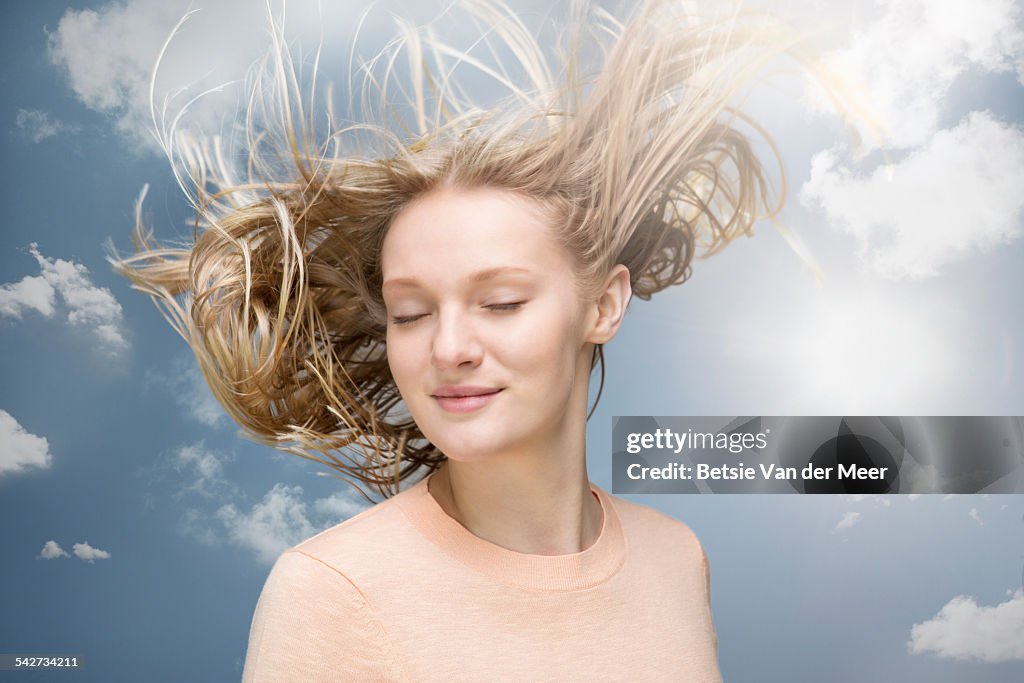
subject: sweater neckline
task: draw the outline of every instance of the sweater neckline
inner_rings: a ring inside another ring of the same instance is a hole
[[[431,473],[395,499],[415,527],[432,543],[467,566],[502,582],[524,588],[557,591],[583,590],[605,582],[622,567],[626,554],[626,541],[621,522],[609,495],[590,481],[589,486],[601,505],[603,521],[601,531],[596,541],[582,552],[560,555],[542,555],[523,553],[505,548],[475,535],[456,520],[448,515],[429,492],[428,485]]]

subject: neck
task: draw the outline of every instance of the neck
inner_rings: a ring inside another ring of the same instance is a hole
[[[581,458],[578,465],[553,470],[550,466],[539,472],[522,467],[501,467],[492,462],[485,463],[448,461],[433,475],[429,483],[429,492],[447,514],[475,535],[502,547],[526,554],[561,555],[581,552],[595,543],[601,532],[603,517],[600,503],[591,490],[584,462]]]

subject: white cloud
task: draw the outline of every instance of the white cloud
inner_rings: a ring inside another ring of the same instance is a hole
[[[0,285],[0,316],[20,319],[24,310],[32,309],[49,318],[55,313],[55,293],[59,294],[67,311],[67,321],[72,325],[88,328],[99,341],[102,348],[110,354],[115,354],[127,348],[128,344],[121,328],[122,308],[109,289],[94,285],[90,279],[88,269],[82,264],[61,259],[50,259],[41,254],[36,243],[30,243],[30,251],[40,267],[41,274],[37,276],[26,276],[17,282]]]
[[[55,30],[47,35],[50,61],[64,72],[75,95],[90,109],[114,117],[119,130],[134,142],[155,150],[150,137],[151,121],[149,95],[151,74],[160,50],[178,21],[192,8],[200,10],[190,16],[171,43],[160,69],[155,90],[155,101],[159,109],[167,95],[173,97],[173,111],[199,93],[244,77],[249,66],[263,54],[269,43],[265,3],[240,0],[197,1],[120,0],[92,9],[66,9]],[[190,107],[190,123],[219,129],[222,117],[233,118],[239,92],[227,92],[211,94]],[[319,3],[288,3],[286,20],[290,29],[298,28],[314,38],[319,32],[317,13]],[[337,3],[336,12],[351,12],[347,3]]]
[[[0,316],[11,317],[20,320],[23,310],[28,309],[36,310],[45,317],[50,317],[54,314],[55,290],[45,277],[39,276],[26,276],[17,282],[0,285]]]
[[[309,506],[303,499],[303,489],[299,486],[289,486],[279,483],[266,493],[263,498],[248,509],[234,503],[222,505],[213,514],[194,508],[186,509],[179,522],[180,531],[206,545],[213,546],[227,542],[251,552],[262,562],[270,564],[284,551],[318,532],[341,522],[370,507],[366,501],[356,499],[356,494],[344,491],[316,500]]]
[[[986,73],[1016,73],[1024,84],[1024,33],[1020,3],[1009,0],[980,0],[968,4],[954,0],[883,0],[877,3],[878,15],[851,34],[849,45],[828,53],[825,59],[858,105],[866,109],[851,112],[867,151],[881,147],[891,156],[871,169],[849,164],[845,148],[837,147],[816,154],[800,198],[807,208],[822,210],[831,223],[855,238],[860,257],[876,272],[892,279],[917,279],[937,275],[943,267],[1019,238],[1024,201],[1015,181],[1024,169],[1024,133],[1018,128],[998,121],[987,111],[971,111],[954,127],[940,130],[943,116],[948,116],[951,90],[956,79]],[[810,97],[812,108],[825,109],[825,98]]]
[[[186,508],[179,521],[179,530],[184,534],[193,538],[202,544],[208,546],[213,546],[217,545],[221,542],[217,532],[210,525],[210,518],[197,508]]]
[[[71,125],[52,118],[47,112],[39,110],[31,110],[19,109],[16,115],[15,124],[20,131],[31,141],[36,143],[63,133],[74,133],[80,130],[78,126]]]
[[[193,492],[208,498],[220,493],[234,494],[236,487],[222,476],[223,472],[223,463],[230,459],[228,455],[207,448],[203,441],[197,443],[180,446],[175,453],[172,464],[178,472],[186,471],[190,473],[192,480],[178,495],[188,492]]]
[[[820,207],[832,223],[854,237],[861,256],[877,273],[894,279],[935,276],[943,266],[1016,239],[1021,235],[1021,218],[1024,213],[1024,193],[1019,192],[1019,180],[1024,169],[1024,132],[994,119],[988,112],[973,112],[954,129],[939,131],[929,142],[889,168],[879,167],[867,175],[861,175],[840,163],[835,151],[823,151],[813,157],[810,177],[801,190],[801,203],[810,208]]]
[[[277,484],[249,509],[238,501],[244,500],[240,487],[225,475],[225,465],[233,456],[207,447],[204,441],[179,446],[170,458],[163,459],[160,468],[173,470],[179,474],[180,485],[172,497],[178,502],[188,494],[197,494],[207,501],[206,505],[175,506],[183,508],[178,523],[178,531],[206,546],[218,546],[230,543],[252,552],[262,561],[270,563],[283,551],[319,531],[345,520],[367,508],[369,504],[352,492],[343,490],[308,503],[303,499],[301,487]]]
[[[882,143],[889,148],[903,149],[923,145],[938,129],[944,102],[955,79],[973,69],[993,73],[1020,71],[1018,77],[1024,84],[1024,35],[1020,27],[1020,5],[1012,0],[977,0],[967,3],[956,0],[883,0],[877,3],[882,14],[853,34],[849,46],[826,54],[824,60],[840,81],[848,85],[857,102],[873,115],[874,127],[860,120],[865,144],[870,148]],[[819,96],[809,100],[814,108],[825,109],[825,100]]]
[[[17,473],[30,468],[47,469],[52,466],[53,458],[46,438],[29,433],[5,410],[0,409],[0,475],[8,473]]]
[[[73,545],[73,553],[78,558],[91,563],[98,559],[109,559],[111,556],[109,552],[90,546],[87,541],[82,543],[77,543]]]
[[[369,61],[395,36],[395,13],[420,26],[437,18],[443,11],[438,3],[411,3],[401,0],[379,0],[375,2],[297,2],[234,0],[115,0],[91,9],[67,9],[47,39],[50,62],[63,71],[73,92],[86,107],[114,118],[118,129],[141,148],[157,150],[151,138],[150,80],[159,52],[177,23],[194,8],[168,46],[155,81],[153,100],[158,111],[167,103],[169,121],[193,98],[205,92],[200,99],[189,104],[178,128],[207,135],[222,132],[229,143],[245,96],[239,86],[253,76],[250,70],[269,50],[268,5],[277,23],[284,15],[284,35],[295,62],[311,66],[313,49],[323,40],[318,81],[335,83],[340,94],[347,86],[351,40],[358,24],[359,44],[353,69],[358,71],[361,59]],[[473,21],[449,16],[451,28],[469,45],[479,38]],[[550,3],[522,0],[516,5],[535,17],[549,10]],[[372,3],[373,9],[363,22],[358,15]]]
[[[846,512],[842,517],[833,530],[833,533],[835,533],[851,528],[862,519],[862,514],[858,512]]]
[[[109,559],[111,556],[109,552],[93,547],[87,542],[73,544],[72,553],[81,560],[93,563],[98,559]],[[69,556],[67,552],[55,541],[49,539],[44,545],[38,556],[39,559],[51,560]]]
[[[94,110],[116,116],[121,131],[145,140],[148,120],[148,87],[150,71],[165,39],[184,10],[178,2],[112,2],[96,11],[68,9],[61,18],[55,30],[48,35],[50,61],[63,69],[74,92],[85,105]]]
[[[83,265],[60,259],[54,260],[46,259],[33,246],[33,252],[43,269],[43,275],[56,288],[68,309],[68,320],[71,324],[89,327],[104,344],[111,348],[122,348],[127,345],[120,329],[122,310],[120,305],[108,289],[93,285],[88,276],[88,269]]]
[[[922,494],[908,494],[908,501],[913,502],[920,498]]]
[[[338,523],[354,516],[369,508],[369,503],[363,499],[355,497],[359,494],[343,491],[317,500],[314,504],[314,509],[319,515]]]
[[[50,560],[65,557],[69,557],[68,553],[62,549],[58,543],[52,540],[48,540],[44,545],[38,556],[41,559]]]
[[[911,654],[933,653],[940,657],[963,660],[978,660],[986,662],[1002,662],[1014,660],[1024,660],[1024,591],[1016,590],[1007,601],[994,606],[979,606],[971,596],[957,596],[944,606],[935,617],[912,627],[908,648]]]
[[[842,499],[850,503],[868,502],[872,502],[878,505],[887,507],[891,506],[891,501],[888,495],[872,494],[842,494]]]
[[[254,552],[261,561],[269,564],[285,550],[314,534],[316,530],[307,518],[305,502],[301,500],[302,488],[298,486],[290,487],[278,483],[257,503],[247,512],[239,512],[233,504],[223,506],[217,512],[217,516],[228,530],[229,541]]]
[[[182,446],[178,451],[177,456],[178,463],[183,466],[193,466],[200,482],[208,481],[218,478],[222,470],[220,459],[212,452],[203,450],[201,444]]]
[[[984,523],[981,519],[977,509],[975,508],[971,508],[968,513],[971,518],[980,525],[984,525]]]

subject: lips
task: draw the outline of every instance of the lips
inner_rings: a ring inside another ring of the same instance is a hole
[[[501,392],[503,388],[460,385],[456,386],[445,386],[437,388],[431,396],[446,412],[470,412],[481,408],[491,402],[497,394]]]

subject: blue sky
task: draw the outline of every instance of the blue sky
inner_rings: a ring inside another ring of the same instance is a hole
[[[187,3],[128,0],[90,3],[39,2],[5,6],[0,24],[4,229],[0,231],[0,576],[0,652],[78,652],[89,660],[78,681],[233,680],[240,676],[252,611],[272,561],[283,549],[362,510],[362,503],[304,460],[245,441],[214,402],[186,348],[147,298],[133,291],[105,263],[104,240],[128,253],[134,201],[148,182],[145,212],[159,239],[186,237],[190,214],[166,162],[149,138],[147,88],[152,59]],[[833,67],[869,105],[876,124],[852,123],[865,133],[864,157],[854,156],[849,132],[793,74],[781,68],[746,104],[779,142],[791,188],[781,232],[768,224],[696,268],[692,280],[649,301],[632,303],[623,331],[606,349],[608,376],[601,404],[588,426],[590,479],[609,490],[612,415],[1024,415],[1023,196],[1019,189],[1024,165],[1024,11],[1020,1],[833,3],[808,0],[768,4],[805,26],[828,26],[821,42]],[[709,554],[722,671],[727,681],[1018,681],[1024,679],[1024,499],[992,493],[967,496],[635,496],[691,525]],[[170,53],[158,90],[199,89],[241,77],[265,47],[260,3],[195,1],[196,13]],[[324,26],[327,63],[341,64],[361,2],[309,3],[289,4],[289,36],[308,46]],[[239,91],[230,88],[195,105],[185,123],[209,131],[232,120]],[[393,29],[382,9],[363,29],[367,49]],[[536,22],[542,2],[512,4]],[[417,20],[429,17],[394,2],[383,4]]]

